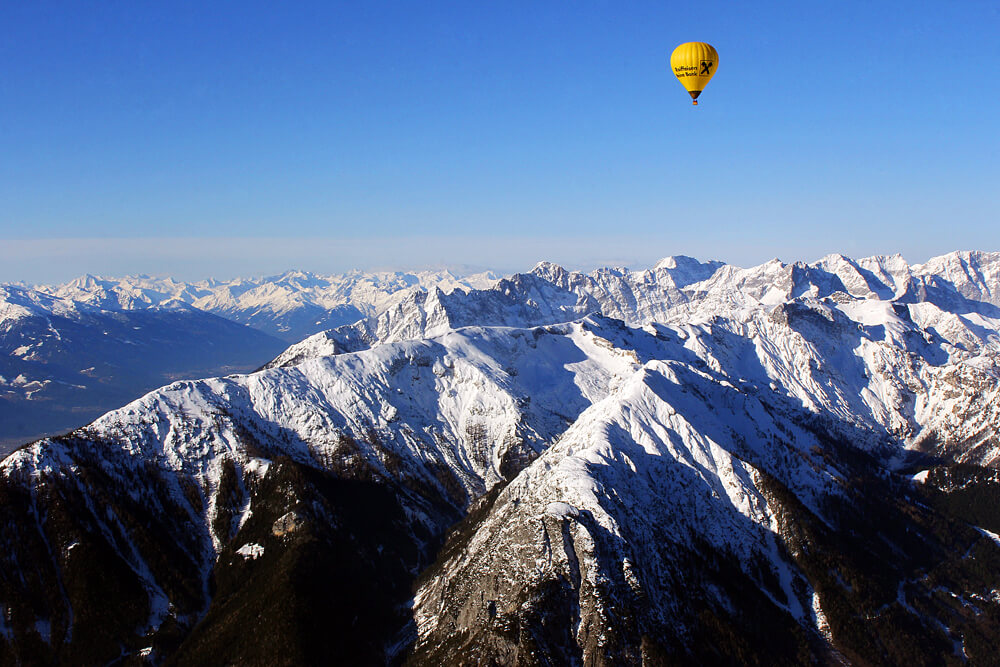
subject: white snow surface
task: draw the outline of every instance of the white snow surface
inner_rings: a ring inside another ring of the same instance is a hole
[[[263,555],[264,551],[264,547],[262,545],[255,543],[247,543],[236,550],[236,553],[246,559],[251,559],[255,560]]]

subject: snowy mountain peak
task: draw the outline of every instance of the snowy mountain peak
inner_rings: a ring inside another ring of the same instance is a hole
[[[676,286],[680,288],[706,280],[720,268],[724,266],[724,262],[714,261],[702,262],[696,259],[682,255],[664,257],[654,266],[653,271],[665,271],[669,273]]]
[[[564,283],[569,273],[566,269],[554,263],[546,261],[541,261],[532,269],[530,273],[556,284]]]
[[[85,290],[90,290],[103,287],[105,281],[101,278],[88,273],[70,281],[67,286]]]

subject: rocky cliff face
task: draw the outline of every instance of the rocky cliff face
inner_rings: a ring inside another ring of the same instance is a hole
[[[747,271],[671,257],[647,273],[605,270],[584,277],[547,264],[481,291],[415,293],[381,315],[302,341],[258,373],[170,385],[105,415],[86,428],[21,449],[0,464],[4,562],[0,572],[0,662],[102,662],[307,664],[321,661],[528,664],[751,664],[989,662],[1000,635],[1000,544],[997,415],[997,256],[973,253],[914,268],[895,258],[828,258],[814,265],[769,264]]]

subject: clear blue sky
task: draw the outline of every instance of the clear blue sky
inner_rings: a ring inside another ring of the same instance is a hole
[[[414,267],[442,263],[527,268],[543,258],[579,266],[608,262],[639,264],[677,252],[750,264],[772,258],[813,260],[831,251],[855,255],[901,252],[914,262],[955,249],[1000,249],[1000,5],[996,2],[498,2],[203,2],[0,3],[0,280],[61,280],[77,273],[174,273],[184,277],[266,273],[294,267],[325,271],[381,266]],[[718,72],[695,108],[668,68],[669,52],[682,41],[710,41],[720,53]]]

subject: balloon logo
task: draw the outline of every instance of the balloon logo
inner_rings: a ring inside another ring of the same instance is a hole
[[[718,54],[714,47],[706,43],[700,42],[690,42],[679,45],[673,52],[670,60],[672,71],[691,96],[694,105],[698,104],[697,99],[704,88],[714,75],[718,64]]]

